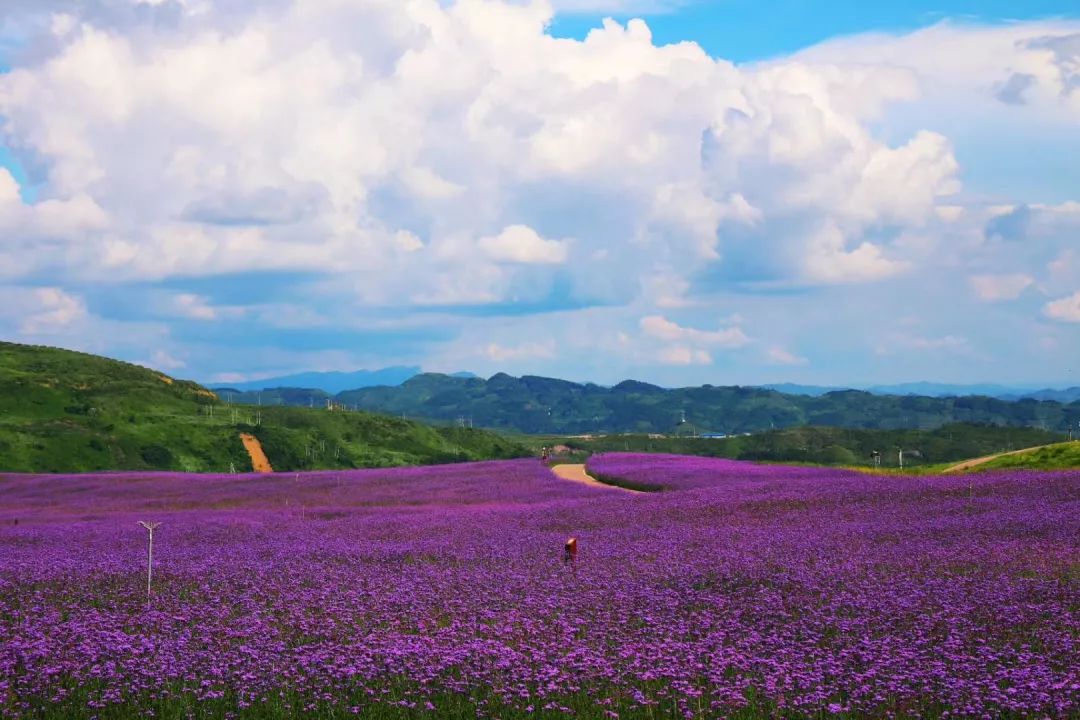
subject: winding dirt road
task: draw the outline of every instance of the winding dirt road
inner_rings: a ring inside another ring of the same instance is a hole
[[[259,473],[269,473],[274,471],[258,439],[252,435],[243,433],[240,438],[251,459],[253,470]]]
[[[643,494],[639,491],[620,487],[600,482],[588,474],[583,464],[561,464],[550,468],[554,474],[562,479],[596,487],[636,494]]]
[[[981,457],[965,461],[949,467],[941,472],[948,473],[959,472],[982,465],[998,458],[1028,453],[1047,447],[1061,443],[1055,443],[1053,444],[1033,447]]]

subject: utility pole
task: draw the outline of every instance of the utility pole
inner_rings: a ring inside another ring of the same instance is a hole
[[[899,469],[903,470],[903,452],[902,448],[898,450],[898,459]]]

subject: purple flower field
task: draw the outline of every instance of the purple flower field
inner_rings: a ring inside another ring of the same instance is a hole
[[[406,469],[257,476],[127,475],[0,477],[0,717],[264,717],[903,718],[1080,717],[1080,473],[1009,472],[960,476],[884,477],[825,469],[766,466],[700,458],[615,454],[592,458],[591,472],[664,490],[639,495],[559,480],[534,460]],[[155,521],[153,603],[146,604],[146,534],[136,521]],[[562,545],[572,535],[580,541],[576,571],[562,565]]]

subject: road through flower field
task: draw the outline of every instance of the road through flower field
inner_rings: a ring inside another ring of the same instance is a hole
[[[773,718],[1075,717],[1080,712],[1077,631],[1080,626],[1080,474],[1020,472],[903,478],[682,457],[614,454],[592,458],[589,473],[662,489],[628,494],[560,480],[534,460],[405,469],[252,476],[125,475],[2,477],[0,483],[0,712],[3,717],[398,717]],[[146,599],[146,533],[139,520],[156,521],[152,601]],[[563,543],[572,535],[580,542],[577,563],[563,565]]]

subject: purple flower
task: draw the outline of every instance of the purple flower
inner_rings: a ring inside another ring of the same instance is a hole
[[[615,718],[641,714],[721,717],[755,707],[763,714],[876,716],[911,715],[1068,717],[1077,714],[1075,561],[1080,554],[1080,474],[1019,472],[901,478],[673,456],[612,454],[592,458],[593,473],[663,490],[635,495],[560,480],[534,461],[268,476],[196,476],[164,473],[0,478],[0,717],[31,717],[47,704],[75,718],[194,706],[255,710],[272,702],[297,715],[328,707],[363,715],[375,705],[439,713],[446,697],[475,698],[477,713],[497,718],[503,708],[583,714],[583,702]],[[145,536],[131,530],[137,518],[164,522],[155,533],[153,604],[145,603]],[[562,563],[563,544],[571,535],[580,541],[576,568]]]

